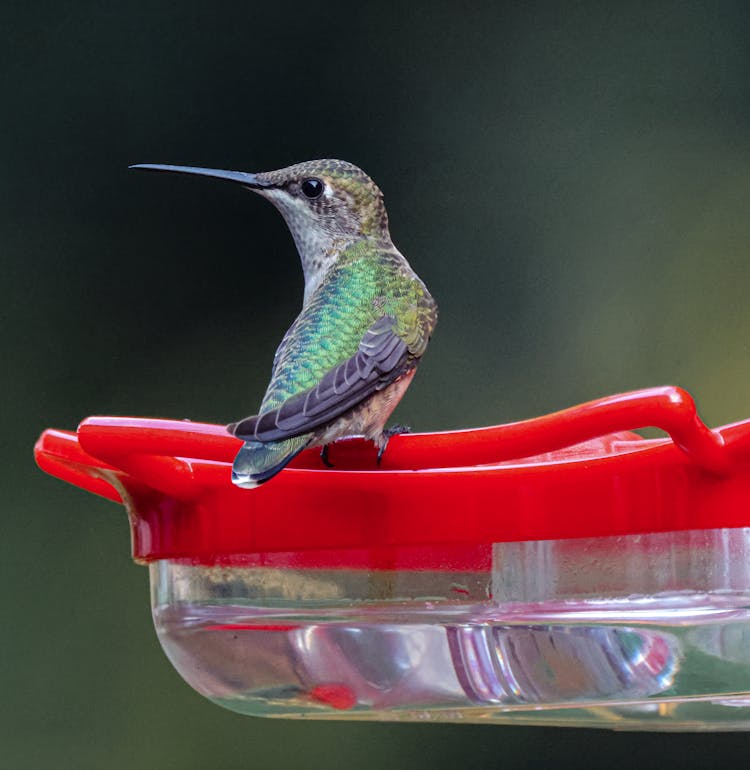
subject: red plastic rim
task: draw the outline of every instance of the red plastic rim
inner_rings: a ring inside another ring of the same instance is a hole
[[[34,447],[38,465],[52,475],[127,506],[131,518],[133,557],[142,562],[170,557],[207,565],[221,562],[388,566],[437,567],[449,561],[455,569],[485,563],[490,543],[616,535],[675,530],[750,526],[750,420],[710,431],[698,418],[692,398],[680,388],[664,387],[608,397],[536,419],[474,430],[394,436],[378,469],[372,444],[356,439],[338,442],[329,449],[334,469],[325,468],[316,450],[304,452],[276,478],[256,490],[237,489],[230,481],[231,462],[241,443],[220,426],[189,422],[96,416],[83,421],[75,433],[47,429]],[[649,426],[663,428],[671,438],[648,440],[622,431]]]

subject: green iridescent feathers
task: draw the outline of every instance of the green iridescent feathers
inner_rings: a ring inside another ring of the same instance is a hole
[[[327,372],[356,354],[366,332],[380,318],[388,316],[394,319],[394,331],[406,344],[412,359],[416,360],[423,354],[436,320],[436,305],[424,286],[397,252],[377,249],[371,242],[359,242],[343,252],[324,282],[284,337],[275,357],[271,381],[261,405],[260,414],[279,407],[291,397],[315,387]]]

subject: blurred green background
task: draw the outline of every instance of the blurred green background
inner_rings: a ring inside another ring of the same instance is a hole
[[[274,348],[300,306],[302,281],[295,249],[279,215],[267,204],[228,185],[127,172],[128,163],[156,161],[263,171],[314,157],[342,157],[363,166],[385,190],[394,239],[441,303],[441,322],[419,374],[395,417],[420,429],[483,425],[531,416],[612,392],[670,382],[689,388],[710,425],[750,417],[750,215],[750,12],[745,2],[362,3],[5,2],[0,5],[0,347],[3,375],[0,483],[3,495],[0,768],[276,768],[637,767],[727,767],[745,762],[750,738],[743,735],[653,735],[488,726],[323,724],[257,720],[222,711],[188,689],[163,656],[150,623],[146,570],[131,563],[124,511],[41,474],[30,459],[33,442],[45,426],[72,428],[87,414],[133,414],[225,422],[255,410],[265,385]]]

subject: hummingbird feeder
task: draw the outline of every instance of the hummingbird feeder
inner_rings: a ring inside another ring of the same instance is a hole
[[[242,490],[230,482],[231,464],[241,442],[220,426],[180,421],[102,417],[84,419],[76,433],[47,429],[36,444],[36,460],[44,471],[127,507],[135,561],[149,566],[153,616],[161,645],[184,680],[212,701],[244,714],[329,719],[516,723],[663,730],[750,729],[750,420],[710,431],[698,418],[692,398],[682,389],[665,387],[613,396],[528,421],[474,430],[394,436],[379,467],[371,444],[356,438],[331,444],[327,469],[316,451],[304,451],[278,477],[254,490]],[[656,425],[670,436],[647,440],[629,430]]]

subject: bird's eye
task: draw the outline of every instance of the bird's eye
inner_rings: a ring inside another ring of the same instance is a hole
[[[303,193],[307,198],[312,199],[318,198],[322,194],[324,187],[323,182],[316,178],[307,178],[301,184],[301,189]]]

